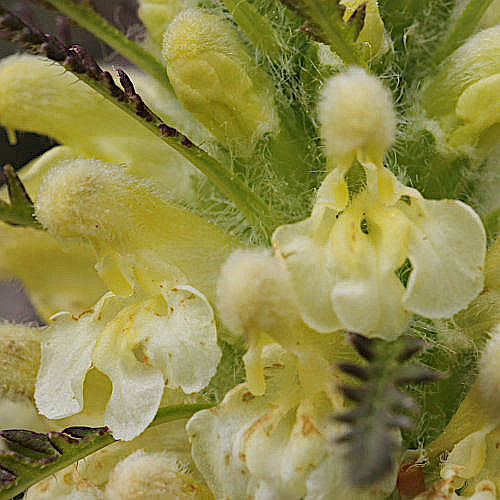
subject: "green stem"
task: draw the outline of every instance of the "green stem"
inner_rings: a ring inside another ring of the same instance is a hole
[[[85,2],[77,3],[71,0],[45,0],[62,13],[70,18],[79,25],[106,43],[115,50],[121,54],[138,67],[156,79],[166,88],[173,93],[173,91],[167,76],[165,68],[160,61],[148,52],[129,39],[96,12]]]
[[[438,65],[461,45],[473,32],[487,9],[494,0],[470,0],[448,35],[438,50],[434,59],[434,63]]]
[[[78,78],[140,123],[156,136],[181,154],[189,161],[232,201],[253,228],[262,231],[267,237],[272,229],[272,221],[277,219],[271,215],[271,211],[268,205],[242,181],[238,178],[236,174],[227,169],[202,149],[191,143],[187,144],[184,137],[179,134],[175,135],[163,134],[158,126],[161,122],[159,118],[149,121],[137,115],[133,107],[124,101],[120,101],[111,97],[107,88],[85,74],[74,73]]]
[[[58,472],[68,466],[80,460],[117,441],[112,436],[108,430],[100,436],[94,438],[89,442],[87,446],[82,446],[74,453],[63,454],[56,462],[50,463],[43,468],[43,475],[37,474],[30,477],[22,478],[11,488],[5,490],[0,493],[0,500],[7,500],[21,493],[42,480]],[[172,421],[191,417],[196,412],[213,407],[213,404],[186,404],[160,408],[147,429]]]

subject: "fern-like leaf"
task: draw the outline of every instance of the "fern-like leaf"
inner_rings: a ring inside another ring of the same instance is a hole
[[[306,20],[301,29],[309,34],[316,40],[330,45],[343,61],[347,65],[367,66],[361,53],[361,49],[356,40],[364,24],[366,12],[366,2],[360,5],[346,23],[343,19],[345,7],[340,0],[281,0],[283,4],[295,13]]]
[[[0,219],[9,224],[14,225],[28,226],[38,228],[42,228],[34,216],[34,208],[33,203],[28,194],[24,186],[11,165],[4,165],[3,172],[6,178],[10,201],[10,204],[0,199]]]
[[[399,429],[410,428],[413,423],[408,413],[416,410],[416,404],[410,396],[401,390],[400,386],[419,383],[432,382],[440,378],[440,373],[420,366],[405,363],[426,345],[422,342],[412,337],[404,337],[391,343],[377,339],[369,339],[359,334],[349,333],[349,339],[361,357],[367,361],[366,366],[349,363],[339,363],[338,368],[344,373],[361,381],[360,385],[343,385],[339,387],[342,393],[355,404],[348,412],[335,416],[335,419],[348,425],[350,430],[336,441],[347,443],[347,461],[350,478],[354,485],[361,487],[370,485],[379,480],[392,470],[400,448]]]
[[[110,430],[106,427],[94,428],[79,426],[67,428],[60,432],[51,431],[46,434],[25,430],[6,430],[0,431],[0,436],[4,439],[7,449],[0,450],[0,500],[9,500],[40,481],[68,466],[115,442]],[[150,427],[178,419],[188,418],[200,410],[212,407],[213,405],[193,404],[189,405],[180,405],[162,408],[158,412]]]

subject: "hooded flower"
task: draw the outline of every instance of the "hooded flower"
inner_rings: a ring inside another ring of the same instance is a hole
[[[378,499],[392,490],[395,480],[395,470],[382,482],[367,490],[356,492],[345,479],[342,461],[343,449],[341,445],[332,445],[331,441],[342,433],[342,426],[331,419],[330,414],[342,408],[342,400],[331,390],[324,391],[318,387],[315,391],[307,390],[299,383],[296,358],[275,344],[264,347],[263,364],[267,383],[266,394],[259,396],[252,395],[247,384],[242,384],[231,390],[217,408],[201,411],[191,418],[187,426],[195,462],[216,498],[246,498],[296,500],[302,499],[311,500],[334,498],[341,500],[355,498],[361,500]]]
[[[88,370],[93,366],[109,377],[113,386],[112,393],[105,410],[104,423],[110,427],[117,439],[130,440],[142,432],[153,419],[159,407],[164,388],[180,389],[187,393],[197,392],[207,385],[214,373],[220,358],[212,309],[202,295],[191,287],[183,286],[167,288],[160,284],[159,295],[140,299],[136,296],[121,299],[110,293],[105,295],[93,309],[76,318],[70,314],[62,314],[55,317],[52,325],[43,333],[41,362],[36,384],[35,399],[39,412],[51,419],[63,418],[80,412],[83,408],[83,385]]]
[[[486,240],[481,221],[472,209],[458,200],[426,200],[414,189],[402,185],[382,163],[383,152],[390,142],[394,124],[393,111],[386,93],[377,79],[360,70],[353,70],[334,78],[328,84],[320,110],[323,122],[323,133],[329,161],[334,168],[321,185],[310,217],[304,221],[279,227],[272,237],[273,246],[288,270],[303,318],[307,325],[320,332],[329,332],[343,328],[367,335],[393,339],[402,333],[412,312],[430,318],[449,317],[465,307],[482,289]],[[362,165],[367,185],[359,193],[349,192],[344,177],[355,156]],[[348,114],[343,104],[349,97],[351,87],[355,87],[362,100],[356,104],[349,103]]]
[[[401,334],[411,312],[430,318],[449,317],[465,307],[481,291],[483,284],[483,265],[485,253],[485,234],[480,220],[473,210],[462,202],[451,200],[425,200],[412,189],[412,196],[404,196],[391,205],[385,205],[373,194],[365,192],[355,197],[349,207],[341,212],[329,207],[335,203],[327,177],[319,193],[311,217],[302,222],[278,228],[273,236],[273,245],[290,273],[304,321],[313,329],[324,332],[345,328],[368,335],[393,338]],[[409,276],[397,275],[408,259]]]
[[[198,230],[203,237],[205,270],[216,272],[218,262],[232,243],[214,228],[187,212],[162,199],[152,184],[140,183],[117,167],[87,160],[80,160],[58,167],[48,175],[41,187],[37,202],[38,217],[54,236],[67,239],[83,238],[92,243],[98,254],[98,271],[106,282],[120,297],[111,292],[104,295],[91,310],[83,312],[78,318],[68,313],[56,315],[51,326],[43,333],[41,362],[36,385],[35,398],[39,412],[50,418],[62,418],[80,412],[83,407],[83,386],[86,373],[93,366],[108,376],[114,388],[105,410],[104,421],[118,439],[129,440],[141,433],[152,420],[159,406],[165,386],[189,393],[197,392],[207,385],[214,374],[220,358],[213,311],[204,295],[189,284],[194,282],[210,295],[211,289],[209,276],[196,272],[192,254],[182,254],[182,240],[194,238]],[[179,238],[174,246],[172,229],[177,215],[184,221],[183,230],[176,233]],[[209,250],[210,233],[215,237],[213,251]],[[140,235],[136,233],[139,221],[142,226]],[[183,265],[185,275],[175,264]],[[60,196],[63,189],[67,196]]]

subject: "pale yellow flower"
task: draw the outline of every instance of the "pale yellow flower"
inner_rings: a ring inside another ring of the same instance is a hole
[[[301,222],[279,227],[273,235],[273,246],[289,271],[303,319],[308,326],[320,332],[327,332],[344,328],[364,334],[392,339],[402,333],[412,312],[430,318],[449,317],[463,308],[480,292],[483,286],[483,269],[486,247],[484,230],[479,218],[472,209],[460,201],[448,200],[424,200],[418,192],[404,187],[393,178],[394,194],[401,193],[402,197],[390,204],[384,204],[379,197],[367,190],[354,197],[351,204],[342,212],[335,209],[334,187],[327,176],[320,190],[311,217]],[[411,272],[405,285],[396,273],[407,259],[411,266]]]
[[[324,391],[319,387],[314,391],[305,390],[299,383],[296,358],[275,344],[264,347],[263,364],[267,383],[265,395],[254,396],[246,383],[237,386],[229,392],[217,408],[202,411],[193,416],[188,423],[187,429],[195,462],[216,498],[226,498],[237,499],[250,498],[281,500],[314,500],[334,498],[340,500],[356,499],[366,500],[382,498],[393,489],[396,477],[396,469],[381,483],[371,488],[355,492],[344,476],[342,457],[344,451],[340,445],[332,446],[331,441],[342,433],[342,426],[331,419],[331,412],[342,409],[342,400],[331,391]]]

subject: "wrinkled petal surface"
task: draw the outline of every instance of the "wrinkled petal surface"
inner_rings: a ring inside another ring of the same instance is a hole
[[[130,440],[142,432],[153,419],[159,407],[165,386],[174,389],[180,388],[187,393],[197,392],[207,385],[215,373],[221,354],[218,345],[213,311],[203,296],[190,286],[169,289],[165,288],[160,295],[136,301],[122,310],[106,326],[96,343],[93,354],[94,365],[109,377],[114,387],[106,409],[104,421],[111,429],[117,439]]]
[[[246,384],[241,384],[229,392],[217,408],[200,412],[193,416],[188,423],[187,428],[196,464],[217,498],[241,498],[298,500],[307,494],[307,479],[328,453],[327,444],[331,427],[337,432],[340,425],[325,417],[333,411],[332,403],[321,390],[306,394],[299,384],[296,358],[273,343],[264,347],[263,360],[266,383],[266,393],[261,396],[253,396]]]
[[[134,318],[142,306],[142,302],[136,302],[120,311],[114,319],[109,322],[96,343],[93,353],[93,359],[96,367],[110,378],[113,386],[112,393],[107,405],[104,417],[104,424],[111,428],[114,438],[122,440],[130,440],[139,435],[153,419],[158,409],[163,392],[164,386],[163,376],[159,370],[147,365],[136,358],[133,352],[135,331]]]
[[[142,321],[141,327],[145,354],[153,366],[161,370],[165,378],[167,388],[180,388],[186,393],[198,392],[207,385],[214,374],[222,353],[217,344],[217,335],[212,308],[201,294],[193,288],[188,286],[180,286],[173,289],[164,289],[162,295],[168,309],[168,314],[161,316],[149,313],[149,317],[145,317],[147,313],[143,310],[143,317],[137,316],[137,321]]]
[[[459,201],[451,200],[412,200],[412,206],[401,203],[400,207],[412,224],[408,253],[413,269],[410,275],[403,301],[405,307],[414,312],[430,318],[449,317],[465,307],[483,288],[483,269],[486,252],[486,239],[485,232],[479,217],[470,207]]]
[[[121,300],[108,293],[90,310],[85,312],[78,318],[68,313],[62,313],[53,318],[53,324],[44,332],[41,347],[41,360],[35,388],[35,401],[39,412],[51,419],[57,419],[69,416],[80,412],[83,407],[83,383],[87,372],[92,364],[92,353],[96,340],[110,318],[120,306]]]

